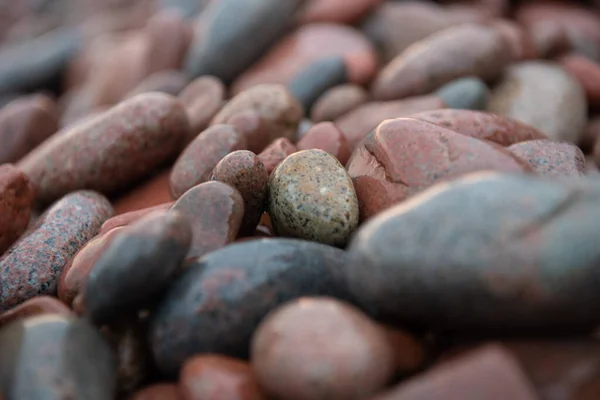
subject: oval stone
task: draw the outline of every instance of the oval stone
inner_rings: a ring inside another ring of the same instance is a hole
[[[264,316],[282,303],[301,296],[320,295],[347,298],[345,283],[340,280],[342,272],[349,262],[344,251],[321,244],[291,239],[261,239],[234,244],[206,255],[188,266],[172,285],[154,315],[150,330],[150,340],[155,359],[161,371],[169,375],[176,375],[185,360],[198,353],[213,353],[241,357],[248,355],[251,336]]]
[[[298,152],[286,158],[276,169],[271,176],[269,184],[269,201],[268,208],[275,232],[279,235],[300,238],[337,246],[344,246],[358,225],[358,200],[350,176],[337,159],[323,150],[313,149]]]
[[[360,86],[353,84],[343,84],[330,89],[323,93],[316,101],[311,111],[311,118],[314,122],[333,121],[368,101],[369,95],[367,91]]]
[[[482,110],[486,109],[488,99],[490,95],[490,91],[486,84],[481,79],[474,77],[466,77],[453,80],[442,86],[436,91],[436,95],[442,99],[448,108],[455,109]]]
[[[24,233],[29,224],[33,205],[35,198],[35,192],[26,175],[11,164],[4,164],[0,166],[0,256]]]
[[[270,142],[268,127],[264,119],[259,113],[252,111],[246,111],[234,115],[225,122],[227,124],[232,126],[246,138],[247,149],[257,154],[266,148]]]
[[[372,316],[393,322],[472,333],[477,332],[521,334],[532,332],[554,333],[569,332],[596,327],[599,321],[600,297],[595,285],[600,250],[595,239],[598,229],[594,215],[600,215],[600,187],[592,180],[553,180],[532,175],[507,175],[480,172],[448,184],[436,186],[405,203],[397,206],[371,220],[359,229],[348,249],[354,260],[345,271],[351,290],[355,297]]]
[[[190,135],[186,143],[188,143],[195,139],[201,132],[207,128],[210,122],[223,105],[226,93],[226,89],[222,81],[215,77],[211,76],[201,76],[187,85],[179,95],[179,99],[185,106],[191,127]]]
[[[533,140],[518,143],[510,146],[508,150],[529,164],[533,171],[543,176],[556,177],[579,177],[584,175],[585,171],[585,157],[582,151],[575,145],[569,143],[546,140]]]
[[[311,127],[297,144],[299,150],[320,149],[326,151],[336,157],[342,165],[346,164],[350,156],[350,148],[347,140],[342,131],[336,127],[332,122],[323,122],[314,125]]]
[[[259,158],[263,163],[269,174],[270,175],[281,162],[290,155],[298,151],[297,147],[293,144],[286,138],[281,138],[274,141],[258,155]]]
[[[97,234],[103,223],[115,213],[108,200],[100,194],[89,191],[79,191],[66,196],[52,206],[42,215],[33,228],[8,250],[0,260],[0,310],[6,310],[38,295],[52,295],[56,293],[59,278],[63,268],[82,246]]]

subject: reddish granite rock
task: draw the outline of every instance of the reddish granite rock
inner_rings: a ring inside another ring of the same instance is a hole
[[[27,96],[19,97],[6,105],[0,110],[0,152],[0,164],[16,162],[58,130],[58,109],[53,100],[45,95],[38,94]]]
[[[426,121],[431,122],[444,127],[474,138],[488,140],[504,146],[508,146],[523,141],[547,139],[547,136],[533,127],[512,119],[491,113],[469,110],[445,109],[422,112],[410,115],[409,117]]]
[[[170,9],[164,9],[159,11],[148,20],[145,30],[147,32],[149,45],[146,61],[146,69],[145,74],[149,75],[155,72],[170,69],[179,69],[182,64],[184,55],[188,48],[191,35],[191,28],[181,14]]]
[[[383,2],[380,0],[308,0],[301,10],[299,20],[300,23],[324,22],[337,22],[350,24],[355,22],[377,6]]]
[[[153,212],[164,211],[168,209],[172,206],[174,202],[170,201],[158,205],[140,209],[132,211],[117,215],[111,218],[104,223],[101,228],[99,235],[107,232],[115,228],[124,226],[128,225],[149,214]]]
[[[207,253],[220,248],[234,241],[238,234],[244,214],[244,200],[238,191],[227,184],[213,181],[203,183],[194,187],[183,194],[171,209],[181,212],[188,220],[192,228],[193,236],[191,247],[186,258],[199,257]]]
[[[576,146],[569,143],[546,140],[535,140],[531,141],[526,141],[511,145],[508,150],[529,164],[533,171],[544,176],[559,177],[578,177],[584,175],[585,167],[585,157],[581,150]]]
[[[98,193],[87,191],[79,191],[67,195],[48,209],[33,228],[7,251],[0,259],[0,310],[11,308],[35,296],[56,293],[59,277],[63,268],[82,246],[97,234],[102,224],[113,215],[113,210],[108,200]]]
[[[512,54],[512,58],[514,61],[518,61],[537,58],[536,47],[529,31],[526,30],[518,24],[512,21],[503,19],[498,19],[496,20],[490,21],[489,26],[493,27],[502,35],[509,45]]]
[[[245,138],[230,125],[220,124],[210,127],[199,135],[183,152],[177,160],[172,169],[170,177],[170,186],[172,195],[176,199],[180,197],[189,189],[201,183],[208,181],[211,173],[215,166],[228,154],[237,150],[241,150],[246,148],[246,143]]]
[[[367,134],[383,121],[389,119],[407,116],[422,111],[438,109],[447,107],[441,98],[431,95],[427,96],[420,96],[401,100],[385,102],[369,102],[357,108],[345,115],[335,120],[335,124],[339,127],[346,137],[352,151],[362,141]]]
[[[386,393],[376,396],[372,400],[418,400],[442,398],[448,400],[463,400],[467,398],[493,400],[537,400],[538,398],[531,384],[515,358],[503,348],[495,346],[488,346],[463,357],[441,364],[426,372],[400,384],[395,388]]]
[[[223,158],[214,169],[209,179],[227,184],[238,190],[244,201],[244,217],[239,231],[240,235],[248,235],[254,232],[260,220],[265,208],[269,187],[269,174],[264,165],[255,153],[244,150],[233,152]]]
[[[573,53],[560,58],[559,62],[563,68],[573,75],[580,83],[584,90],[590,107],[596,108],[600,108],[600,64],[599,64],[580,54]]]
[[[131,189],[122,195],[113,202],[115,208],[115,212],[119,215],[148,208],[153,207],[172,201],[169,183],[171,169],[169,168],[158,172]]]
[[[383,329],[354,307],[335,299],[325,298],[302,298],[282,306],[269,314],[261,323],[255,332],[252,343],[252,364],[260,384],[271,397],[298,400],[339,399],[356,400],[368,398],[382,389],[394,375],[395,359],[393,351]]]
[[[200,355],[189,359],[182,367],[179,386],[185,400],[214,399],[241,400],[267,400],[256,380],[253,370],[247,362],[229,357],[216,355]]]
[[[314,122],[331,121],[349,112],[368,101],[369,95],[367,91],[360,86],[352,84],[345,84],[334,87],[325,92],[315,103],[311,111],[311,118]]]
[[[66,132],[54,136],[20,161],[19,165],[30,178],[36,188],[41,203],[48,203],[65,194],[81,188],[87,188],[106,193],[111,193],[123,188],[147,174],[149,170],[160,165],[176,154],[190,129],[184,107],[174,97],[161,93],[147,93],[128,99],[99,116],[76,126]]]
[[[421,191],[441,181],[452,179],[470,172],[492,170],[516,173],[530,170],[528,166],[516,158],[508,151],[494,144],[466,136],[432,123],[410,118],[399,118],[382,122],[357,148],[352,155],[347,167],[355,186],[359,201],[361,220],[365,220]]]
[[[128,400],[184,400],[181,392],[179,388],[176,384],[163,383],[152,385],[138,391],[131,396]]]
[[[298,150],[320,149],[326,151],[336,157],[342,165],[345,165],[350,156],[350,148],[347,139],[339,128],[334,124],[330,122],[323,122],[312,126],[298,143],[297,146]]]
[[[0,165],[0,256],[20,237],[27,228],[29,223],[33,205],[35,198],[35,192],[25,174],[10,164]]]
[[[206,129],[212,119],[222,107],[225,97],[226,89],[222,81],[215,77],[211,76],[201,76],[190,83],[179,95],[179,99],[185,106],[191,127],[190,135],[186,143],[190,142],[197,137],[199,133]]]
[[[10,310],[0,314],[0,328],[1,328],[17,320],[39,315],[54,314],[59,314],[68,317],[73,316],[73,314],[69,308],[65,304],[53,297],[47,296],[37,296],[17,306]]]
[[[239,77],[232,86],[232,93],[238,93],[258,84],[271,83],[287,84],[300,71],[320,58],[339,55],[344,57],[349,81],[353,83],[364,84],[368,82],[376,72],[377,64],[377,58],[375,50],[370,42],[357,30],[348,26],[329,23],[315,23],[301,26],[294,32],[284,38],[274,47],[256,64]]]
[[[288,139],[284,138],[280,138],[272,142],[266,149],[261,152],[258,156],[261,161],[270,175],[272,172],[279,164],[282,161],[288,156],[298,151],[295,145],[292,144]]]
[[[269,144],[269,133],[267,124],[260,115],[259,113],[252,111],[248,111],[233,115],[225,123],[231,125],[246,138],[248,150],[258,154],[261,151]]]
[[[381,70],[372,87],[372,92],[375,99],[380,100],[402,99],[407,97],[427,94],[450,82],[455,79],[470,76],[476,76],[487,82],[497,78],[511,61],[512,51],[504,37],[495,29],[481,25],[468,24],[446,29],[423,40],[399,55]]]

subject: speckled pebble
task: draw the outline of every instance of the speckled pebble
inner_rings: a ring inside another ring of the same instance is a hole
[[[35,192],[28,179],[25,175],[11,164],[4,164],[0,166],[0,256],[21,236],[28,226],[35,197]]]
[[[275,232],[280,235],[307,239],[326,244],[344,246],[358,224],[358,201],[350,176],[336,158],[322,150],[314,149],[298,152],[286,158],[276,169],[270,177],[269,211]]]
[[[281,138],[274,141],[258,155],[259,158],[263,163],[269,174],[270,175],[274,170],[285,158],[294,153],[298,151],[295,145],[285,138]]]
[[[79,191],[66,196],[49,208],[32,229],[8,250],[0,260],[0,310],[6,310],[38,295],[47,294],[51,295],[56,293],[60,274],[63,268],[81,247],[97,234],[101,226],[114,212],[108,200],[98,193],[87,191]]]
[[[583,152],[576,146],[572,144],[564,142],[558,142],[547,140],[535,140],[516,143],[507,149],[522,159],[528,162],[532,169],[539,174],[544,176],[559,177],[578,177],[584,175],[585,167],[585,158]]]
[[[233,152],[223,158],[217,165],[213,171],[211,176],[211,180],[217,181],[228,184],[238,190],[244,200],[244,217],[239,231],[241,235],[248,235],[254,232],[258,224],[265,209],[268,192],[268,187],[269,175],[265,167],[256,154],[245,150]]]

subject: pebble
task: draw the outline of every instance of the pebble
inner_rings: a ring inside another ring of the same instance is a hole
[[[108,220],[102,225],[99,235],[110,231],[115,228],[124,226],[129,225],[134,222],[151,213],[158,211],[165,211],[169,209],[175,202],[170,201],[170,202],[161,203],[161,204],[128,212],[114,216]]]
[[[512,21],[504,19],[497,19],[489,22],[489,25],[497,30],[504,38],[508,43],[512,53],[512,61],[520,61],[532,59],[535,59],[537,55],[535,44],[530,32],[522,27],[522,26]]]
[[[147,52],[145,75],[149,75],[160,71],[180,68],[188,48],[191,36],[191,29],[181,13],[168,9],[157,11],[147,22],[145,30],[148,36],[148,40],[149,44]]]
[[[48,203],[70,192],[80,189],[91,189],[107,194],[113,193],[147,174],[148,171],[174,156],[180,147],[190,128],[183,106],[174,97],[161,93],[147,93],[126,100],[102,114],[65,132],[53,136],[42,145],[19,162],[18,166],[27,174],[38,191],[38,198],[41,203]]]
[[[429,360],[430,356],[424,342],[408,332],[397,328],[385,325],[381,325],[382,328],[392,349],[395,362],[395,366],[396,374],[403,376],[413,373],[422,369]]]
[[[597,326],[596,293],[592,279],[598,247],[593,239],[596,226],[593,221],[600,194],[600,188],[590,180],[553,180],[532,175],[508,175],[487,172],[467,176],[454,182],[437,186],[374,218],[359,229],[348,249],[354,261],[346,270],[348,282],[356,300],[372,315],[387,320],[465,332],[509,333],[513,335],[538,332],[549,333],[572,332]]]
[[[266,84],[253,87],[245,91],[240,93],[228,102],[214,118],[212,124],[220,124],[224,123],[235,115],[242,112],[251,111],[255,112],[262,118],[268,132],[269,141],[282,137],[292,140],[294,140],[298,126],[304,114],[302,107],[289,91],[283,85],[271,84]]]
[[[401,100],[382,102],[369,102],[358,107],[352,111],[334,121],[347,138],[351,150],[354,150],[365,137],[384,120],[406,116],[423,111],[430,110],[434,110],[447,107],[442,99],[437,96],[431,95],[414,97]]]
[[[584,91],[580,84],[557,64],[549,61],[529,61],[509,66],[501,81],[493,90],[488,106],[488,111],[496,114],[503,115],[530,125],[545,133],[552,140],[577,143],[585,127],[587,115],[587,104]]]
[[[560,58],[559,62],[564,69],[576,78],[585,91],[587,101],[589,106],[596,109],[600,108],[600,64],[589,59],[582,55],[574,53]]]
[[[570,143],[550,141],[551,140],[534,140],[532,141],[526,141],[511,145],[508,150],[528,163],[533,171],[541,175],[551,177],[579,177],[584,175],[585,169],[585,157],[582,151],[576,146]]]
[[[135,393],[128,400],[185,400],[177,384],[163,383],[159,383],[147,387]]]
[[[254,372],[247,362],[229,357],[216,355],[200,355],[191,358],[184,364],[180,376],[180,386],[184,399],[220,399],[243,400],[267,400],[256,380]]]
[[[501,347],[491,345],[457,359],[435,366],[430,370],[402,383],[389,391],[373,398],[373,400],[418,400],[442,398],[448,400],[463,400],[467,398],[493,400],[504,400],[508,399],[521,400],[538,400],[534,389],[515,358]]]
[[[285,302],[303,296],[333,296],[339,298],[347,298],[345,283],[341,279],[342,270],[347,266],[349,261],[344,251],[321,244],[291,239],[259,239],[235,244],[211,253],[189,265],[170,287],[166,295],[157,309],[150,328],[150,341],[155,359],[160,370],[167,375],[176,375],[184,362],[191,356],[201,353],[213,353],[243,358],[248,355],[251,337],[263,317],[269,312]]]
[[[342,165],[346,164],[350,156],[350,147],[346,138],[341,130],[334,124],[330,122],[322,122],[312,126],[297,144],[298,149],[301,150],[320,149],[326,151],[338,159],[338,160]]]
[[[490,170],[518,173],[530,170],[525,162],[499,146],[463,135],[459,133],[428,122],[410,118],[399,118],[382,122],[354,151],[347,165],[349,174],[353,181],[360,207],[360,220],[363,221],[431,186],[439,182],[453,179],[470,172]]]
[[[338,85],[346,83],[347,77],[346,65],[342,56],[331,56],[322,58],[308,65],[294,76],[288,85],[289,91],[300,103],[308,115],[312,107],[316,100],[327,90]]]
[[[377,100],[391,100],[427,94],[450,82],[455,79],[470,76],[476,76],[487,82],[497,78],[511,61],[511,50],[501,34],[491,28],[482,25],[466,24],[456,27],[452,27],[430,36],[404,51],[382,69],[372,86],[373,97]]]
[[[281,162],[290,155],[298,151],[297,147],[285,138],[281,138],[274,141],[264,150],[258,155],[259,158],[265,167],[270,176],[272,173]]]
[[[533,140],[543,140],[547,139],[546,135],[531,126],[509,118],[486,112],[466,110],[444,109],[423,112],[410,115],[411,118],[419,119],[433,123],[455,131],[467,136],[493,142],[503,146],[509,146],[516,143]]]
[[[285,33],[293,24],[295,14],[302,2],[298,0],[283,1],[275,0],[255,0],[250,2],[243,0],[220,0],[210,4],[197,20],[194,36],[184,63],[185,70],[190,76],[213,75],[228,83],[249,67]],[[238,16],[232,21],[232,15]]]
[[[0,328],[4,327],[16,321],[40,315],[57,314],[66,317],[74,316],[72,312],[65,304],[53,297],[47,296],[37,296],[1,314],[0,315]]]
[[[209,180],[211,172],[224,157],[230,153],[238,150],[242,150],[246,148],[246,142],[245,137],[235,130],[232,126],[224,124],[220,124],[212,126],[203,132],[190,143],[176,161],[171,172],[170,179],[170,186],[172,195],[175,199],[179,198],[187,191],[193,187]]]
[[[187,255],[188,259],[202,256],[207,253],[218,249],[232,242],[236,239],[244,217],[244,200],[237,190],[226,184],[219,182],[211,181],[195,186],[178,199],[171,209],[182,213],[187,218],[192,230],[193,237],[190,249]]]
[[[236,131],[243,135],[246,139],[248,150],[258,154],[268,146],[270,142],[268,127],[264,119],[259,113],[252,111],[246,111],[234,115],[228,119],[227,118],[226,124],[233,126]]]
[[[140,94],[151,92],[160,92],[168,94],[172,96],[176,96],[188,85],[188,79],[186,75],[175,69],[171,69],[167,70],[162,70],[149,75],[130,91],[124,98],[130,98]]]
[[[180,94],[179,98],[185,107],[191,127],[190,136],[186,143],[191,142],[197,135],[208,127],[212,119],[222,107],[225,99],[226,89],[224,85],[218,78],[211,76],[202,76],[197,78],[187,85]]]
[[[482,110],[486,109],[488,99],[490,95],[490,91],[486,84],[481,79],[474,77],[467,77],[454,80],[442,86],[436,91],[436,95],[442,99],[448,108],[453,109]]]
[[[73,399],[102,400],[113,399],[116,391],[116,360],[110,348],[94,328],[84,321],[55,314],[22,319],[0,330],[0,380],[5,398],[29,400],[40,399]]]
[[[383,1],[379,0],[308,0],[302,9],[299,18],[300,23],[305,24],[315,22],[333,22],[346,23],[350,24],[356,22],[370,11],[378,6]]]
[[[52,98],[42,94],[36,94],[18,97],[3,107],[0,111],[0,142],[2,146],[0,150],[0,164],[16,162],[58,130],[58,109]]]
[[[108,200],[98,193],[87,191],[80,191],[69,194],[50,207],[33,227],[0,258],[0,310],[4,311],[38,295],[52,295],[56,293],[59,278],[63,268],[82,246],[97,234],[102,224],[113,215],[113,210]]]
[[[368,398],[382,389],[391,379],[395,370],[394,354],[384,331],[361,312],[353,307],[337,300],[326,298],[302,298],[282,306],[269,314],[261,323],[254,335],[252,342],[252,366],[262,387],[274,398],[285,398],[291,400],[313,400],[326,399],[355,400]]]
[[[342,56],[345,61],[348,81],[361,85],[368,83],[376,73],[377,63],[376,51],[370,41],[359,31],[352,27],[333,23],[313,23],[300,26],[297,30],[285,37],[255,64],[240,76],[233,84],[231,90],[235,94],[260,84],[288,84],[298,73],[309,65],[322,58],[334,56]]]
[[[0,256],[24,233],[29,223],[35,198],[35,192],[26,175],[11,164],[0,165]]]
[[[311,119],[315,122],[332,121],[351,111],[361,105],[367,102],[369,98],[368,92],[360,86],[353,84],[344,84],[332,88],[324,92],[316,101],[311,111]]]
[[[159,170],[126,192],[117,197],[113,202],[115,208],[116,214],[120,215],[164,204],[173,200],[171,195],[170,182],[171,169],[168,168]]]
[[[276,235],[299,238],[336,246],[344,246],[358,225],[358,201],[349,175],[337,159],[323,150],[314,149],[301,151],[289,156],[274,170],[269,182],[269,200],[268,209]]]
[[[256,154],[245,150],[233,152],[223,158],[214,169],[211,175],[211,180],[221,182],[229,185],[236,189],[241,195],[244,201],[244,216],[239,231],[240,235],[246,236],[254,233],[258,225],[266,205],[269,187],[269,175],[265,167]]]

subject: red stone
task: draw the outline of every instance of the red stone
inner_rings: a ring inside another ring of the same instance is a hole
[[[234,115],[227,120],[226,123],[232,126],[246,138],[248,150],[258,154],[260,152],[269,144],[269,133],[267,125],[261,116],[257,112],[251,111],[246,111]]]
[[[544,176],[559,177],[579,177],[585,174],[585,157],[581,150],[576,146],[569,143],[546,140],[534,140],[517,143],[507,149],[521,159],[527,162],[534,172]]]
[[[346,164],[350,156],[350,149],[346,138],[339,128],[334,124],[330,122],[322,122],[311,127],[297,145],[298,150],[320,149],[326,151],[334,156],[344,165]]]
[[[114,203],[115,212],[119,215],[161,205],[172,201],[170,190],[169,181],[171,170],[166,169],[151,177],[118,198]]]
[[[332,121],[351,111],[369,100],[369,95],[367,91],[360,86],[352,84],[345,84],[330,89],[323,94],[316,102],[313,106],[311,112],[311,119],[315,122]]]
[[[559,62],[563,68],[573,75],[579,82],[582,86],[585,92],[588,101],[588,105],[594,108],[600,108],[600,65],[584,56],[579,54],[572,53],[559,59]]]
[[[262,162],[270,175],[271,173],[279,164],[282,161],[288,156],[298,151],[298,150],[287,138],[281,138],[274,141],[264,150],[258,155],[259,158]]]
[[[300,23],[325,22],[336,22],[352,24],[372,9],[380,4],[383,0],[309,0],[301,11],[300,17]]]
[[[226,90],[224,85],[218,78],[211,76],[202,76],[192,81],[179,95],[179,98],[186,108],[191,127],[190,135],[185,144],[190,142],[198,136],[201,132],[207,128],[213,118],[221,108],[225,98]]]
[[[172,206],[173,202],[166,202],[158,205],[140,209],[120,214],[108,220],[103,224],[101,229],[99,235],[107,232],[115,228],[125,226],[130,224],[153,212],[167,210]]]
[[[11,164],[0,165],[0,256],[23,234],[28,226],[35,197],[35,192],[26,175]]]
[[[149,75],[155,72],[170,69],[180,69],[184,55],[190,43],[191,32],[191,28],[180,14],[167,8],[158,12],[148,20],[145,30],[147,34],[149,43],[147,54],[145,76]]]

